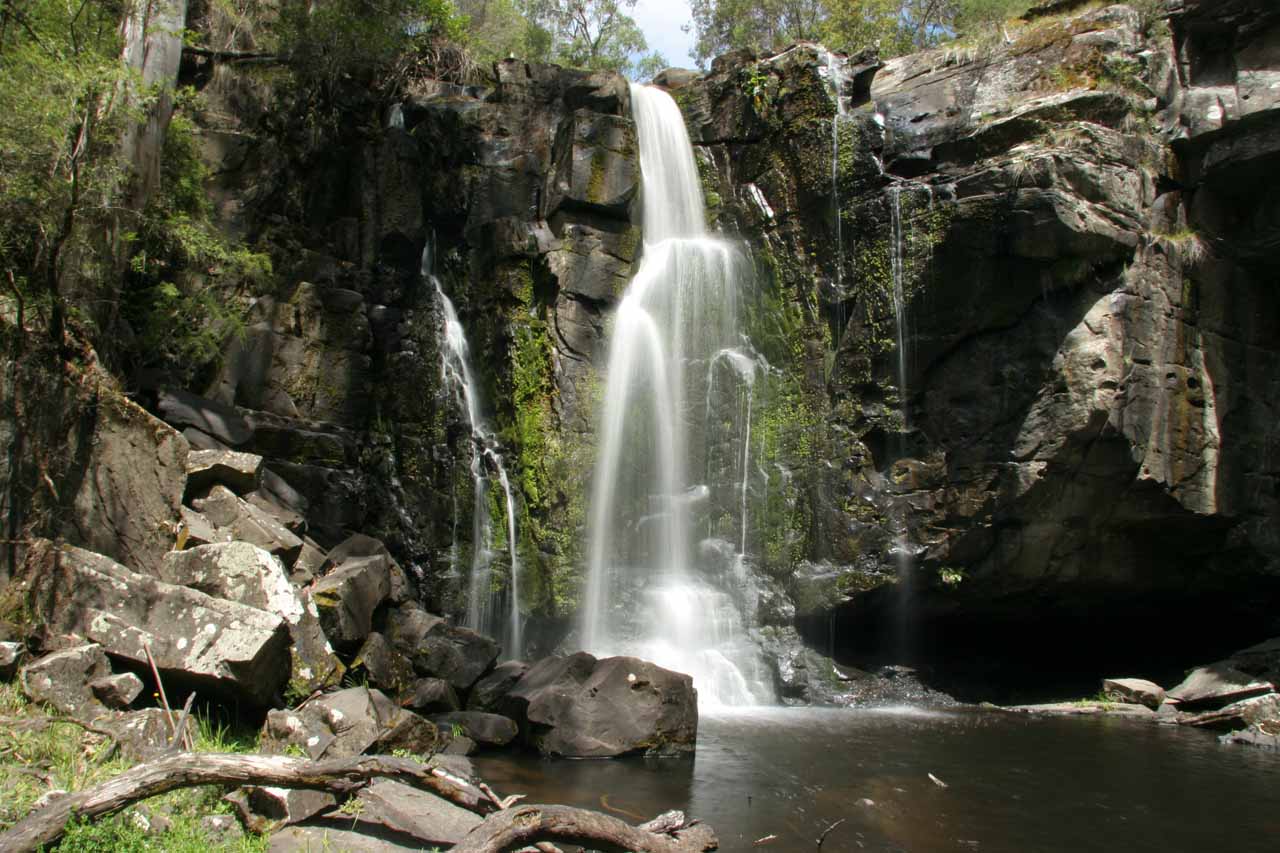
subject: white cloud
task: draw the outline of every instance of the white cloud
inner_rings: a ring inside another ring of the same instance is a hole
[[[666,58],[668,63],[676,67],[694,67],[695,63],[690,53],[694,40],[692,32],[686,33],[680,28],[693,23],[687,0],[639,0],[630,13],[644,34],[650,50],[660,51]]]

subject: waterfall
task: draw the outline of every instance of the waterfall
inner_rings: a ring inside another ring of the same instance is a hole
[[[515,506],[508,475],[494,435],[485,422],[480,410],[479,392],[470,367],[468,342],[452,301],[447,297],[433,268],[432,246],[429,240],[422,254],[421,274],[433,285],[444,320],[443,345],[441,349],[441,377],[445,388],[450,388],[467,418],[472,446],[469,467],[473,485],[472,518],[472,560],[469,573],[466,626],[481,633],[502,638],[506,654],[519,658],[523,649],[519,588],[519,564],[516,531]],[[506,538],[510,569],[507,596],[509,615],[504,629],[494,612],[498,597],[493,591],[493,531],[489,508],[489,466],[496,474],[503,493],[506,517]],[[454,540],[450,549],[450,566],[452,574],[457,570],[456,508],[455,504]]]
[[[709,503],[709,485],[688,483],[688,473],[706,453],[710,397],[705,411],[695,403],[710,393],[716,356],[741,344],[737,305],[739,279],[745,276],[745,259],[728,244],[708,236],[698,172],[681,113],[669,95],[659,89],[631,85],[633,114],[637,127],[643,185],[643,250],[638,269],[617,307],[609,353],[599,443],[588,523],[588,566],[580,639],[584,649],[597,654],[633,654],[693,676],[702,704],[756,705],[773,700],[769,677],[755,645],[748,639],[738,588],[712,564],[693,560],[694,517]],[[745,503],[741,519],[745,544]]]
[[[907,310],[907,273],[906,234],[902,214],[902,195],[904,191],[914,190],[926,193],[930,210],[933,206],[933,190],[931,186],[905,182],[891,184],[887,189],[890,218],[890,260],[897,363],[897,378],[901,423],[899,456],[904,458],[908,455],[907,434],[910,424],[908,375],[909,333]],[[900,607],[898,631],[898,650],[904,659],[910,654],[912,612],[911,608],[912,584],[915,559],[920,550],[911,540],[904,500],[900,498],[895,504],[897,517],[894,521],[897,528],[892,549],[897,572]]]
[[[847,59],[825,50],[820,50],[819,55],[821,62],[820,71],[832,87],[836,110],[832,120],[831,192],[832,196],[834,233],[836,242],[836,285],[838,290],[842,288],[844,260],[842,214],[839,189],[839,159],[841,119],[845,118],[849,111],[848,99],[844,94],[849,82]]]

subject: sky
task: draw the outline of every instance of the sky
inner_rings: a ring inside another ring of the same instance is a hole
[[[695,68],[694,60],[689,54],[694,41],[692,33],[683,33],[680,27],[691,24],[691,16],[687,0],[639,0],[630,13],[644,34],[650,50],[657,50],[664,55],[672,67]]]

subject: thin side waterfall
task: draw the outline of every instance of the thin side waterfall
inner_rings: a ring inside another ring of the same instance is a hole
[[[839,189],[839,161],[841,120],[845,118],[849,111],[848,99],[844,94],[849,81],[848,68],[846,59],[828,51],[821,51],[819,55],[822,61],[821,70],[833,90],[836,112],[832,119],[831,189],[833,210],[833,223],[836,242],[836,284],[838,291],[843,285],[843,272],[844,262],[842,213]]]
[[[715,560],[695,560],[692,536],[699,515],[710,503],[714,484],[689,483],[688,473],[707,457],[714,361],[741,343],[737,308],[739,279],[747,273],[744,258],[727,244],[708,236],[698,172],[681,113],[669,95],[658,89],[632,85],[631,97],[638,134],[644,196],[643,249],[640,264],[617,309],[610,346],[588,531],[588,566],[580,637],[583,648],[598,655],[633,654],[693,676],[702,705],[746,705],[773,702],[770,680],[757,647],[749,640],[737,589]],[[745,504],[741,520],[745,542]]]
[[[890,216],[892,298],[894,315],[898,394],[900,402],[901,436],[900,456],[905,457],[908,452],[906,436],[910,426],[908,375],[909,337],[906,290],[907,276],[906,236],[902,214],[902,193],[910,189],[927,192],[930,210],[933,204],[932,188],[927,185],[901,184],[895,183],[887,188]],[[911,540],[904,510],[899,509],[893,551],[898,577],[899,614],[897,643],[899,654],[905,659],[911,655],[913,574],[915,557],[919,550]]]
[[[494,436],[481,415],[478,389],[470,368],[469,349],[464,330],[452,302],[445,294],[438,278],[434,274],[430,240],[422,255],[421,273],[434,287],[444,319],[444,345],[441,351],[441,374],[445,387],[452,389],[456,400],[466,415],[471,434],[472,451],[469,466],[473,484],[472,519],[472,559],[468,579],[466,627],[491,636],[501,637],[506,655],[519,658],[523,649],[518,579],[520,570],[517,547],[515,507],[509,478]],[[503,493],[506,516],[506,538],[510,568],[507,593],[508,614],[505,627],[495,613],[495,606],[501,604],[493,591],[493,533],[489,507],[489,466],[495,472]],[[455,540],[450,549],[451,571],[457,569],[456,508],[455,502]]]

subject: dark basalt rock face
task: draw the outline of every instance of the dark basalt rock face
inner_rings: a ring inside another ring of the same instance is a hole
[[[1195,619],[1190,628],[1134,655],[1149,662],[1207,642],[1224,650],[1274,629],[1280,551],[1269,528],[1276,516],[1275,477],[1264,439],[1276,397],[1275,271],[1275,121],[1280,120],[1278,14],[1258,3],[1217,4],[1177,3],[1167,28],[1122,5],[1030,25],[1007,45],[981,50],[947,48],[890,60],[851,57],[833,154],[834,100],[823,50],[802,44],[772,58],[727,57],[705,79],[670,82],[698,142],[707,195],[722,229],[747,236],[767,311],[795,317],[789,332],[758,320],[751,336],[781,370],[782,393],[805,407],[789,426],[809,430],[810,440],[780,453],[793,491],[790,515],[775,520],[791,532],[795,553],[824,566],[825,594],[784,560],[761,567],[788,588],[809,639],[847,654],[875,648],[891,659],[986,652],[1007,656],[1012,632],[1034,647],[1054,644],[1081,658],[1153,633],[1165,619]],[[1116,632],[1104,643],[1062,636],[1092,618]],[[906,327],[905,375],[900,381],[896,321]],[[903,307],[895,316],[895,273]]]
[[[1280,589],[1273,409],[1280,403],[1276,297],[1280,104],[1277,12],[1258,0],[1177,0],[1166,23],[1120,5],[1032,21],[1005,45],[945,48],[881,62],[871,53],[848,58],[839,122],[825,50],[802,44],[773,57],[728,54],[705,75],[671,71],[659,77],[686,113],[713,227],[746,247],[756,271],[742,308],[749,338],[773,368],[757,390],[747,569],[754,581],[741,602],[777,663],[779,690],[794,700],[848,692],[826,663],[799,649],[795,629],[821,651],[870,663],[1005,660],[1022,655],[1039,670],[1081,664],[1091,688],[1103,673],[1145,674],[1151,661],[1205,660],[1280,632],[1272,602]],[[220,70],[203,123],[225,226],[275,251],[279,286],[252,299],[249,331],[207,386],[185,389],[139,381],[155,411],[199,448],[261,454],[259,496],[302,544],[294,573],[317,572],[316,556],[360,530],[386,543],[433,613],[460,613],[459,568],[470,561],[470,429],[440,377],[441,315],[423,255],[466,326],[483,400],[515,486],[528,608],[549,627],[526,632],[551,649],[576,606],[596,405],[608,314],[630,276],[638,250],[639,163],[623,78],[508,60],[495,66],[489,87],[421,82],[400,102],[401,127],[367,91],[344,91],[341,124],[318,146],[299,131],[286,102],[231,66]],[[449,682],[464,691],[493,663],[489,647]],[[346,636],[329,638],[357,650],[376,619],[370,608]],[[738,509],[713,496],[707,513],[736,518]],[[164,510],[176,515],[182,493],[167,486]],[[210,79],[188,56],[185,74],[197,83]]]

